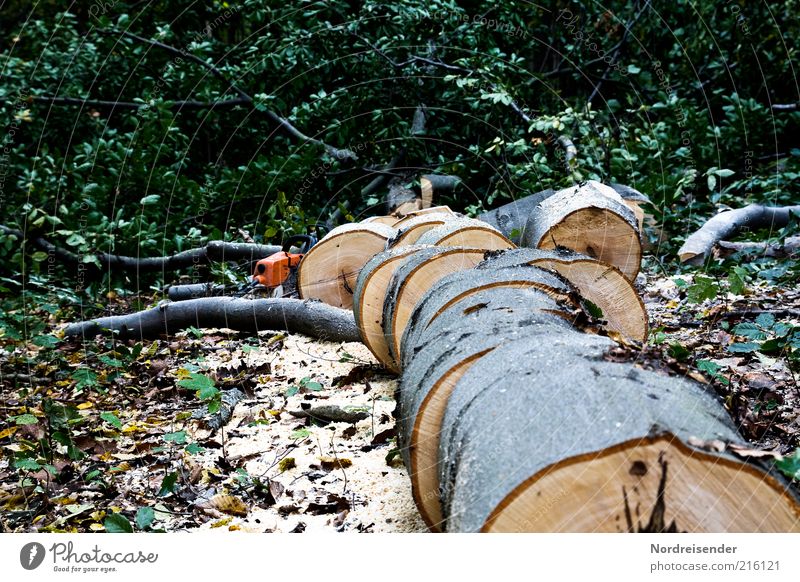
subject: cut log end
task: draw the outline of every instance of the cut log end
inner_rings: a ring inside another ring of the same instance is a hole
[[[314,246],[304,257],[298,268],[298,291],[301,298],[319,300],[329,305],[352,310],[354,289],[359,272],[369,259],[386,248],[387,241],[396,235],[396,230],[383,224],[373,222],[364,224],[360,223],[343,225],[334,229]]]
[[[624,443],[611,449],[564,461],[548,468],[519,486],[501,502],[481,530],[487,532],[719,532],[800,532],[800,515],[795,501],[787,497],[785,488],[769,476],[745,463],[692,449],[670,434]]]
[[[565,247],[598,260],[618,267],[630,281],[634,280],[639,271],[642,253],[638,234],[628,221],[620,218],[617,214],[604,209],[588,208],[571,214],[545,232],[537,245],[538,248],[553,250],[561,247]]]

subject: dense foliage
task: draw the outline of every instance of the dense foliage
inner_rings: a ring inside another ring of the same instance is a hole
[[[797,79],[798,2],[621,0],[612,9],[601,3],[568,1],[342,0],[164,2],[160,0],[0,1],[0,390],[7,413],[0,423],[0,506],[21,508],[6,527],[60,531],[76,516],[66,494],[51,504],[53,489],[74,487],[103,497],[79,528],[130,531],[132,522],[112,508],[120,469],[99,443],[144,430],[129,412],[151,419],[144,406],[174,396],[163,423],[188,421],[190,406],[220,407],[220,389],[239,384],[240,378],[205,378],[196,364],[204,357],[203,333],[193,327],[181,342],[63,341],[57,326],[66,321],[147,307],[162,299],[162,287],[187,271],[145,273],[100,269],[97,252],[142,257],[167,255],[219,239],[273,242],[328,220],[335,211],[353,217],[382,213],[386,188],[361,191],[385,172],[414,189],[422,172],[456,175],[466,187],[436,202],[473,214],[542,189],[591,179],[628,184],[650,196],[645,270],[658,298],[648,305],[653,322],[649,344],[636,356],[714,384],[744,436],[762,447],[788,454],[777,468],[800,481],[800,433],[787,427],[796,422],[800,347],[796,284],[799,260],[738,255],[706,263],[703,274],[677,264],[676,246],[717,209],[755,202],[782,205],[800,202],[800,92]],[[155,498],[173,497],[185,484],[174,467],[202,449],[180,429],[156,430],[164,471]],[[145,499],[126,509],[137,530],[153,530],[154,504]],[[232,280],[246,273],[216,263],[204,275]],[[756,239],[783,239],[799,231],[792,221],[782,230],[750,234]],[[239,467],[236,474],[243,492],[264,494]],[[35,240],[40,237],[79,258],[71,263]],[[305,377],[293,391],[317,391]],[[8,482],[25,496],[3,497]],[[270,348],[257,338],[244,351]]]
[[[87,3],[39,2],[32,11],[27,1],[3,4],[0,112],[5,126],[2,191],[5,222],[86,255],[98,250],[144,256],[164,254],[247,229],[259,239],[275,239],[328,216],[337,203],[350,199],[356,214],[379,202],[382,192],[362,201],[358,190],[373,178],[373,172],[403,149],[409,184],[421,170],[459,175],[468,185],[469,198],[446,202],[471,212],[543,188],[591,177],[629,183],[653,197],[655,217],[668,225],[668,237],[682,237],[718,204],[739,205],[746,200],[785,203],[796,189],[800,151],[792,148],[800,123],[800,112],[771,110],[771,104],[797,102],[794,3],[698,2],[659,3],[631,0],[612,11],[599,3],[405,1],[401,3],[363,2],[116,2]],[[267,110],[282,116],[307,135],[356,153],[359,160],[340,159],[279,129]],[[23,270],[22,248],[9,236],[2,254],[7,274]],[[571,136],[579,152],[567,169],[557,137]],[[141,104],[139,108],[88,102],[83,105],[48,101],[43,96]],[[252,103],[207,107],[175,102],[219,103],[239,97],[238,88],[252,98]],[[422,104],[427,109],[424,134],[410,131],[414,112]],[[24,266],[30,274],[47,267],[46,254],[40,252]],[[125,35],[125,31],[175,47],[178,54]],[[216,73],[190,57],[215,65]]]

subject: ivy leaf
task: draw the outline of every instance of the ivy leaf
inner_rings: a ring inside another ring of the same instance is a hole
[[[698,370],[705,373],[710,377],[717,380],[724,385],[729,385],[730,381],[719,372],[723,367],[718,364],[710,360],[698,360],[696,363]]]
[[[15,423],[18,425],[28,425],[35,424],[39,421],[34,415],[30,414],[22,414],[14,417]]]
[[[711,278],[701,275],[695,277],[694,282],[687,290],[687,296],[690,303],[700,303],[708,299],[712,299],[716,297],[718,293],[718,286],[715,280]]]
[[[795,480],[800,480],[800,449],[797,449],[792,456],[786,457],[776,462],[776,467],[785,475],[789,478]]]
[[[137,510],[135,518],[135,522],[138,529],[144,530],[150,527],[154,520],[155,516],[155,512],[153,508],[149,507],[142,507]]]
[[[205,450],[202,446],[197,443],[190,443],[190,444],[186,446],[184,450],[188,453],[193,455],[196,454],[203,452]]]
[[[751,353],[759,350],[760,346],[759,344],[751,342],[747,342],[745,343],[736,343],[732,344],[727,348],[729,352],[734,353]]]
[[[747,274],[747,270],[742,267],[733,267],[728,276],[728,280],[730,289],[730,292],[736,295],[743,295],[746,289],[745,283]]]
[[[120,420],[117,416],[112,413],[108,412],[104,412],[100,414],[100,418],[115,428],[121,430],[123,426]]]
[[[309,437],[311,433],[308,429],[302,428],[294,431],[290,434],[290,438],[295,440],[304,438]]]
[[[215,386],[213,379],[205,375],[198,373],[191,373],[189,377],[179,381],[177,385],[190,390],[196,391],[197,397],[204,401],[215,397],[220,392]]]
[[[84,388],[90,388],[97,384],[97,374],[87,368],[81,368],[72,373],[71,378],[76,381],[76,389],[81,390]]]
[[[111,367],[123,367],[125,363],[116,358],[110,357],[106,355],[101,355],[97,357],[99,361],[104,364]]]
[[[41,469],[43,467],[36,460],[28,457],[23,458],[19,459],[14,462],[14,467],[18,469],[23,470],[36,471]]]
[[[178,475],[175,471],[166,475],[163,480],[157,497],[164,497],[174,492],[176,488],[177,479]]]
[[[108,515],[104,521],[104,527],[108,533],[133,533],[133,527],[127,518],[119,513]]]
[[[168,433],[163,436],[165,441],[170,442],[177,444],[186,444],[186,431],[178,431],[176,432]]]

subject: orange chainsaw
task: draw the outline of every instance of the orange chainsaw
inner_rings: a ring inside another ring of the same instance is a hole
[[[258,261],[255,266],[251,280],[242,291],[243,294],[260,285],[267,289],[272,297],[284,297],[292,295],[296,289],[296,274],[298,265],[303,257],[318,240],[312,235],[293,235],[284,242],[282,250]],[[290,249],[294,246],[301,248],[299,253],[290,253]]]

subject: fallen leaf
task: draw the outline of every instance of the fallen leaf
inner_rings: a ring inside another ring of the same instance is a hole
[[[227,494],[216,494],[208,502],[209,507],[213,508],[230,515],[241,516],[246,516],[248,512],[247,506],[245,504],[242,500],[235,496]]]

